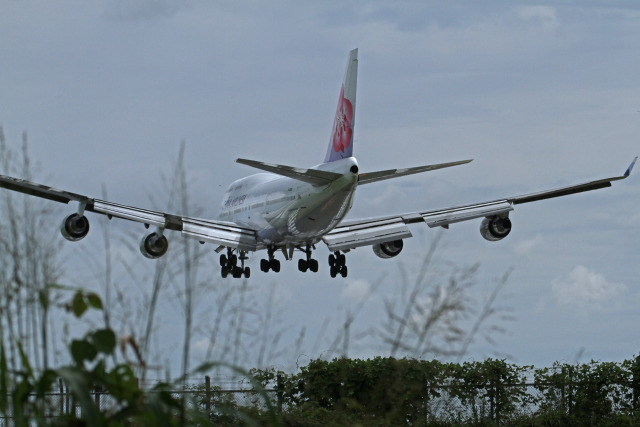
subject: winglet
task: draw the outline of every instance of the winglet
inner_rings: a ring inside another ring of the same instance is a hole
[[[630,174],[638,158],[637,156],[636,156],[627,169],[624,174],[625,177],[628,177]]]

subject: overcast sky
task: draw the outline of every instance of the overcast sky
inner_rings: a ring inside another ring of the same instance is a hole
[[[160,174],[170,175],[182,139],[186,142],[185,164],[191,179],[192,201],[203,207],[202,216],[215,217],[225,186],[253,170],[233,162],[238,157],[301,166],[319,164],[325,154],[348,50],[360,48],[354,153],[363,172],[474,158],[472,164],[369,185],[358,190],[351,218],[398,213],[482,201],[622,174],[640,150],[640,6],[634,1],[419,1],[235,2],[126,0],[53,2],[0,0],[0,121],[9,142],[17,148],[23,131],[28,133],[31,154],[48,185],[99,198],[105,183],[111,201],[149,208],[151,192],[156,200],[167,200]],[[640,183],[638,173],[608,189],[520,206],[512,213],[513,231],[503,242],[486,242],[478,232],[479,220],[456,225],[442,234],[440,256],[442,270],[480,263],[474,298],[485,298],[496,278],[514,268],[497,305],[509,308],[514,319],[503,324],[508,333],[496,336],[494,346],[478,340],[465,358],[508,357],[510,361],[545,366],[557,360],[621,360],[640,353],[640,254]],[[407,241],[401,257],[379,260],[368,247],[348,253],[349,278],[329,280],[326,247],[319,247],[320,273],[301,275],[294,263],[284,264],[281,275],[263,275],[258,269],[259,254],[252,256],[250,285],[259,299],[276,288],[277,325],[295,337],[303,324],[307,340],[299,348],[307,357],[319,357],[330,345],[321,334],[334,334],[376,283],[377,287],[352,328],[363,333],[383,318],[383,300],[399,293],[400,268],[414,274],[437,231],[413,226],[414,238]],[[179,309],[160,313],[158,347],[167,349],[180,343],[180,330],[170,329],[181,317]],[[349,355],[387,355],[373,339],[355,340]],[[81,242],[62,246],[72,255],[102,245],[99,231]],[[116,220],[109,225],[140,239],[145,229]],[[214,299],[198,301],[201,312],[216,312]],[[73,260],[65,268],[68,282],[75,281]],[[195,353],[206,344],[206,337],[194,337]],[[240,286],[241,281],[229,281],[223,286]],[[275,357],[264,364],[286,363]],[[207,258],[216,267],[217,254]]]

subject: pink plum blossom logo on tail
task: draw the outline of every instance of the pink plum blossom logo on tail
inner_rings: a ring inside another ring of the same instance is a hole
[[[351,101],[344,97],[344,83],[341,89],[339,101],[334,122],[333,135],[333,146],[335,152],[343,152],[350,147],[353,135],[353,107]]]

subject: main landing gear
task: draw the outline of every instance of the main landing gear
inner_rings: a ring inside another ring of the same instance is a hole
[[[308,270],[312,271],[314,273],[318,271],[318,261],[311,258],[312,252],[309,244],[304,251],[306,255],[306,259],[300,259],[298,263],[298,267],[299,271],[304,272]]]
[[[227,247],[227,255],[223,254],[220,256],[221,276],[225,279],[230,273],[235,278],[241,278],[244,274],[245,278],[250,278],[250,268],[244,266],[245,262],[248,258],[245,251],[239,251],[239,256],[233,253],[233,249]],[[238,266],[238,261],[240,261],[240,266]]]
[[[245,266],[245,262],[248,258],[247,251],[238,251],[237,249],[227,248],[227,253],[220,255],[221,274],[224,279],[230,275],[235,278],[250,277],[250,268]],[[329,256],[330,275],[333,279],[339,275],[346,279],[348,272],[345,255],[339,251],[336,251]],[[313,245],[307,245],[305,249],[299,247],[295,247],[299,250],[305,253],[305,258],[299,259],[298,264],[298,268],[302,273],[309,271],[314,272],[318,272],[318,261],[312,258]],[[276,273],[280,272],[281,265],[274,255],[277,249],[276,247],[270,247],[267,249],[268,259],[261,259],[260,264],[261,271],[266,272],[272,271]],[[290,248],[289,254],[285,253],[285,259],[291,260],[295,248]]]
[[[268,253],[268,259],[261,259],[260,263],[260,267],[261,271],[265,272],[265,273],[271,270],[277,273],[280,271],[280,261],[274,258],[274,253],[276,249],[275,247],[270,247],[267,249]]]
[[[344,278],[347,278],[348,270],[346,264],[346,258],[344,254],[341,254],[338,250],[333,254],[329,255],[329,259],[330,273],[331,277],[334,278],[339,274]]]

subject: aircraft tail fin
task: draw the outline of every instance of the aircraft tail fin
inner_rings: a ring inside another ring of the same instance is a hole
[[[353,152],[354,129],[355,121],[356,98],[357,78],[358,61],[357,57],[358,53],[358,48],[350,51],[343,82],[341,88],[336,112],[327,152],[324,162],[326,163],[352,156]]]

